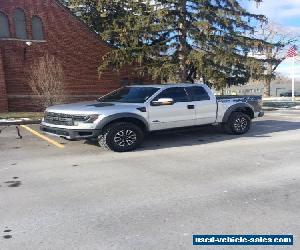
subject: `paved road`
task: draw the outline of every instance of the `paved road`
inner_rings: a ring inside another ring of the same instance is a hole
[[[295,238],[295,247],[245,247],[244,249],[300,249],[300,111],[283,112],[268,113],[266,117],[255,122],[250,133],[241,137],[225,135],[216,128],[205,128],[154,135],[146,141],[139,151],[128,153],[117,153],[107,152],[94,145],[81,142],[58,141],[66,143],[64,149],[60,149],[22,130],[23,140],[17,139],[14,127],[4,129],[0,135],[0,249],[32,250],[45,249],[172,249],[242,249],[241,247],[192,247],[192,234],[293,234]]]

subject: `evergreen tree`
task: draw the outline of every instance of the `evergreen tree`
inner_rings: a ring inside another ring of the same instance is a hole
[[[102,34],[107,31],[108,27],[111,27],[112,23],[116,20],[120,19],[120,18],[130,14],[129,10],[126,10],[126,5],[124,1],[110,1],[88,0],[69,0],[64,4],[68,7],[79,17],[93,30],[98,34]],[[111,36],[105,38],[106,42],[113,46],[117,46],[117,37],[112,33]]]
[[[128,64],[133,65],[138,74],[150,76],[154,79],[170,82],[180,82],[193,81],[200,78],[206,83],[219,89],[229,85],[242,84],[246,83],[250,78],[257,79],[263,75],[265,69],[263,61],[248,55],[253,50],[261,49],[265,46],[276,46],[255,37],[254,32],[257,25],[266,22],[265,16],[252,14],[242,7],[238,0],[137,0],[133,1],[117,0],[72,0],[84,7],[87,3],[93,2],[93,9],[101,21],[95,23],[94,28],[104,40],[116,47],[105,56],[99,68],[100,72],[109,69],[119,69]],[[258,2],[261,0],[252,0]]]

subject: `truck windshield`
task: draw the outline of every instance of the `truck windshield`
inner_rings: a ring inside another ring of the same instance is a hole
[[[99,98],[98,101],[101,102],[113,102],[132,103],[143,103],[146,101],[154,94],[159,90],[159,88],[151,87],[124,87],[120,89],[119,89],[104,96]]]

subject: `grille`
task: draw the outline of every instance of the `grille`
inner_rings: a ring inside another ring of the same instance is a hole
[[[48,124],[61,125],[70,126],[74,125],[74,120],[72,115],[62,114],[58,113],[46,112],[45,117],[45,122],[50,123]]]

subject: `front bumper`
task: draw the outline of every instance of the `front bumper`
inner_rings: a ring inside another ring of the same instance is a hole
[[[41,125],[40,128],[40,130],[44,132],[52,135],[57,136],[68,139],[82,139],[95,138],[99,136],[101,132],[100,130],[79,130],[67,129],[52,127]]]

